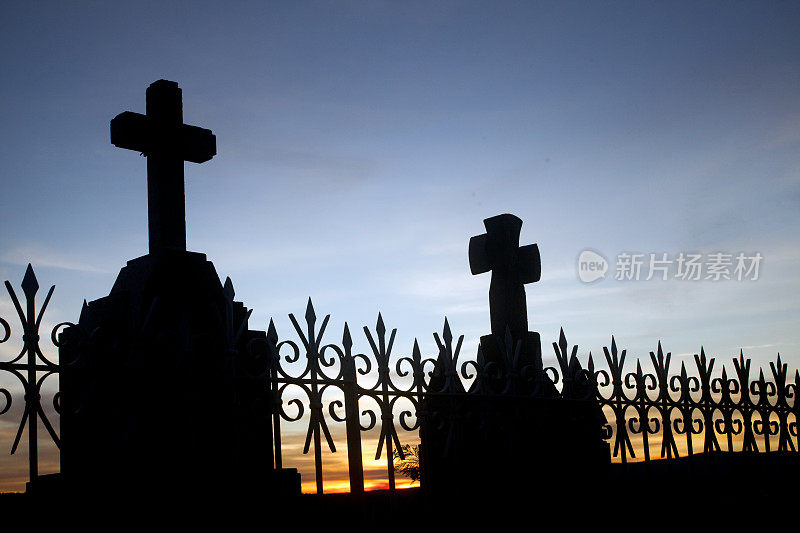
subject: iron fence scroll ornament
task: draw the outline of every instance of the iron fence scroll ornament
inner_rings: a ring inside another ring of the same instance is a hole
[[[37,313],[35,299],[40,287],[32,265],[28,264],[21,286],[25,299],[24,308],[11,283],[6,280],[5,286],[17,313],[22,327],[22,348],[19,354],[9,361],[0,362],[0,369],[14,375],[19,381],[23,389],[24,409],[11,448],[12,456],[17,450],[25,429],[28,429],[28,457],[30,481],[35,481],[39,476],[38,452],[39,446],[38,424],[40,421],[58,449],[61,444],[60,438],[42,405],[42,392],[45,382],[52,376],[58,376],[61,366],[44,355],[40,345],[40,329],[44,315],[55,289],[54,285],[50,287],[41,306]],[[12,407],[12,393],[4,388],[0,388],[4,403],[0,411],[0,415],[7,413]],[[58,332],[64,327],[73,325],[67,321],[53,327],[50,338],[55,347],[59,347]],[[0,343],[8,341],[11,337],[12,329],[9,323],[0,316],[0,326],[4,330]],[[53,397],[53,408],[58,415],[61,411],[60,395],[57,391]]]
[[[385,458],[390,489],[396,488],[394,458],[404,459],[407,449],[397,431],[422,431],[420,420],[437,417],[437,413],[425,412],[424,395],[539,395],[542,373],[559,387],[559,399],[594,399],[612,415],[604,429],[604,438],[612,441],[612,456],[622,462],[638,459],[632,438],[639,437],[644,461],[651,461],[650,439],[660,436],[660,459],[720,451],[757,452],[798,452],[799,371],[790,382],[787,363],[779,357],[769,364],[770,381],[762,368],[753,379],[752,362],[741,353],[732,359],[733,373],[724,366],[718,376],[714,372],[716,358],[708,357],[703,347],[692,358],[693,366],[682,360],[678,374],[673,372],[671,353],[664,350],[660,341],[650,356],[653,372],[645,372],[639,359],[634,370],[626,369],[627,350],[619,348],[613,336],[609,347],[603,348],[607,368],[597,368],[590,352],[585,369],[580,364],[577,345],[570,348],[562,328],[553,347],[557,366],[538,369],[519,361],[520,342],[512,339],[508,329],[500,345],[503,361],[485,361],[479,346],[475,358],[462,359],[464,335],[455,337],[446,318],[441,334],[433,333],[438,352],[432,357],[423,357],[416,338],[409,355],[394,355],[397,329],[388,330],[380,313],[373,329],[362,328],[370,351],[356,354],[350,328],[345,322],[340,343],[323,344],[331,315],[326,315],[319,325],[313,304],[309,298],[303,324],[293,315],[288,316],[300,340],[279,340],[275,325],[271,320],[265,338],[252,339],[248,345],[253,359],[265,362],[247,377],[265,385],[271,395],[275,466],[282,468],[281,422],[296,422],[310,414],[302,453],[314,451],[317,492],[323,492],[322,444],[332,453],[337,450],[328,422],[345,423],[352,493],[364,492],[361,433],[376,429],[379,433],[374,459]],[[29,265],[21,285],[25,298],[24,305],[9,282],[4,283],[22,324],[22,349],[16,357],[0,364],[0,368],[16,376],[23,386],[25,406],[10,451],[16,453],[26,427],[28,431],[30,480],[38,478],[39,420],[58,448],[61,441],[41,402],[42,388],[47,379],[60,373],[60,366],[41,352],[39,330],[55,287],[51,287],[37,312],[35,298],[39,288],[33,268]],[[228,348],[234,353],[243,325],[230,323]],[[0,388],[0,414],[8,413],[12,405],[12,393]],[[0,343],[10,340],[13,327],[0,316]],[[50,335],[54,346],[59,347],[58,332],[71,322],[57,324]],[[306,399],[286,397],[291,385],[302,391]],[[233,290],[229,279],[225,282],[225,295],[232,306]],[[53,397],[54,412],[61,414],[60,393]],[[370,399],[375,406],[363,407],[363,399]],[[326,391],[339,390],[326,401]],[[491,386],[499,382],[506,384],[499,390]],[[409,404],[399,407],[399,399],[406,399]],[[299,362],[301,371],[291,371]],[[424,465],[424,448],[419,461]]]

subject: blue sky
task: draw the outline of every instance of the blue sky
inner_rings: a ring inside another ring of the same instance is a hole
[[[659,339],[681,362],[704,346],[708,354],[728,361],[740,350],[762,363],[779,352],[794,371],[800,364],[798,245],[800,192],[800,6],[789,2],[377,2],[8,2],[3,9],[0,52],[0,278],[19,284],[28,261],[34,263],[41,285],[57,284],[48,324],[77,319],[82,301],[106,296],[125,261],[147,253],[145,158],[109,144],[109,120],[124,109],[144,113],[144,89],[160,77],[178,82],[183,89],[185,122],[214,130],[219,154],[205,165],[186,164],[188,249],[206,253],[222,277],[231,276],[239,299],[254,310],[251,327],[264,328],[273,316],[282,334],[291,335],[287,313],[302,314],[311,295],[319,314],[332,313],[331,342],[346,319],[353,328],[374,324],[380,310],[388,326],[399,328],[396,351],[409,353],[414,336],[431,356],[445,315],[472,355],[478,335],[488,333],[488,274],[471,277],[467,259],[468,239],[484,231],[482,219],[508,211],[524,219],[521,244],[538,243],[542,257],[542,280],[527,289],[530,326],[542,335],[547,364],[561,325],[581,355],[600,354],[613,335],[630,354],[645,357]],[[764,257],[758,281],[614,280],[614,259],[620,253],[759,253]],[[577,277],[577,255],[588,247],[609,259],[612,269],[604,280],[585,285]],[[0,317],[15,318],[8,298],[0,296]],[[7,342],[0,353],[14,352]]]

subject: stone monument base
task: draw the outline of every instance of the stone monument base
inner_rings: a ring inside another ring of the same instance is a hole
[[[223,286],[212,263],[202,254],[176,250],[164,250],[132,260],[122,269],[109,295],[84,306],[78,326],[67,328],[61,335],[62,446],[61,465],[65,483],[73,490],[89,493],[165,491],[208,493],[249,490],[271,492],[275,486],[299,493],[296,471],[274,472],[270,397],[258,376],[264,363],[248,351],[248,343],[266,333],[248,329],[248,312],[242,303],[233,301],[233,288]]]
[[[610,462],[609,445],[603,439],[602,428],[605,421],[595,401],[511,396],[453,395],[429,395],[424,402],[426,417],[421,423],[423,474],[423,485],[433,498],[462,499],[467,502],[478,494],[484,499],[495,499],[499,502],[514,499],[546,498],[556,490],[565,490],[571,494],[590,490],[596,481],[604,477]]]

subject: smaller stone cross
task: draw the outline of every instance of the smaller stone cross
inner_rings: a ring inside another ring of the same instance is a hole
[[[165,80],[158,80],[150,85],[146,92],[146,115],[126,111],[118,115],[110,123],[111,143],[118,147],[138,151],[147,157],[149,249],[151,253],[167,249],[186,251],[185,197],[184,192],[184,161],[202,163],[211,159],[216,153],[216,139],[210,130],[183,124],[182,103],[182,92],[177,83]]]
[[[503,340],[507,326],[515,342],[526,339],[528,335],[528,327],[525,288],[525,284],[539,281],[541,273],[541,266],[539,250],[536,244],[519,247],[519,238],[522,220],[512,214],[503,214],[483,220],[487,233],[470,238],[469,257],[471,271],[473,275],[492,271],[489,296],[491,326],[493,335]]]

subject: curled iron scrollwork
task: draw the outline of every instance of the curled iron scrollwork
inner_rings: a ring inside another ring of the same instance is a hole
[[[764,450],[772,438],[783,449],[795,449],[798,437],[796,396],[800,386],[800,375],[790,384],[782,361],[772,366],[773,381],[749,379],[750,362],[742,356],[732,361],[737,372],[730,377],[724,367],[720,375],[714,372],[715,358],[707,356],[702,346],[698,354],[680,361],[678,374],[671,373],[672,354],[662,348],[661,341],[649,355],[650,371],[637,358],[634,370],[626,367],[627,350],[619,348],[613,336],[609,347],[603,347],[606,366],[599,368],[590,352],[587,360],[578,357],[578,347],[569,345],[562,329],[553,345],[557,366],[542,368],[522,361],[520,341],[507,334],[496,342],[498,349],[493,361],[485,361],[481,345],[472,359],[463,357],[463,336],[454,336],[447,318],[441,331],[433,334],[437,351],[425,358],[415,338],[411,352],[394,355],[397,329],[388,329],[380,313],[373,327],[362,327],[367,353],[356,353],[347,323],[340,342],[321,343],[331,315],[325,315],[320,322],[309,298],[303,324],[293,315],[288,315],[298,340],[278,339],[272,322],[267,336],[272,365],[266,375],[279,406],[279,421],[296,422],[308,418],[304,451],[309,454],[313,446],[319,477],[323,438],[329,450],[335,450],[327,423],[346,424],[348,448],[361,449],[361,432],[378,431],[375,459],[385,458],[391,486],[393,482],[393,457],[403,455],[399,432],[420,431],[422,419],[448,436],[455,422],[427,405],[426,397],[456,398],[460,395],[541,395],[543,383],[557,384],[556,398],[595,402],[608,416],[598,430],[603,439],[613,440],[613,456],[624,462],[642,450],[645,460],[650,460],[650,443],[660,442],[662,459],[721,449]],[[486,431],[492,431],[490,420],[472,420]],[[716,440],[722,434],[727,442]]]
[[[10,282],[5,280],[5,287],[16,311],[22,328],[22,348],[18,355],[9,361],[0,362],[0,369],[10,373],[18,379],[23,389],[24,408],[11,449],[12,455],[16,452],[26,426],[30,433],[28,455],[30,479],[36,479],[38,475],[38,439],[37,435],[39,423],[44,427],[56,447],[60,449],[60,439],[42,403],[43,387],[49,377],[60,374],[60,364],[46,357],[41,348],[39,332],[45,312],[55,290],[55,286],[51,286],[37,312],[34,298],[40,288],[32,267],[29,263],[20,286],[25,299],[23,306]],[[9,411],[12,404],[12,393],[3,387],[0,391],[4,401],[0,414],[4,414]],[[3,331],[0,343],[5,342],[11,338],[11,328],[7,321],[0,317],[0,325]],[[61,326],[71,326],[71,323],[63,323],[56,326],[50,337],[57,348],[61,346],[56,335]],[[53,399],[53,406],[56,413],[60,413],[60,395],[56,392]]]

